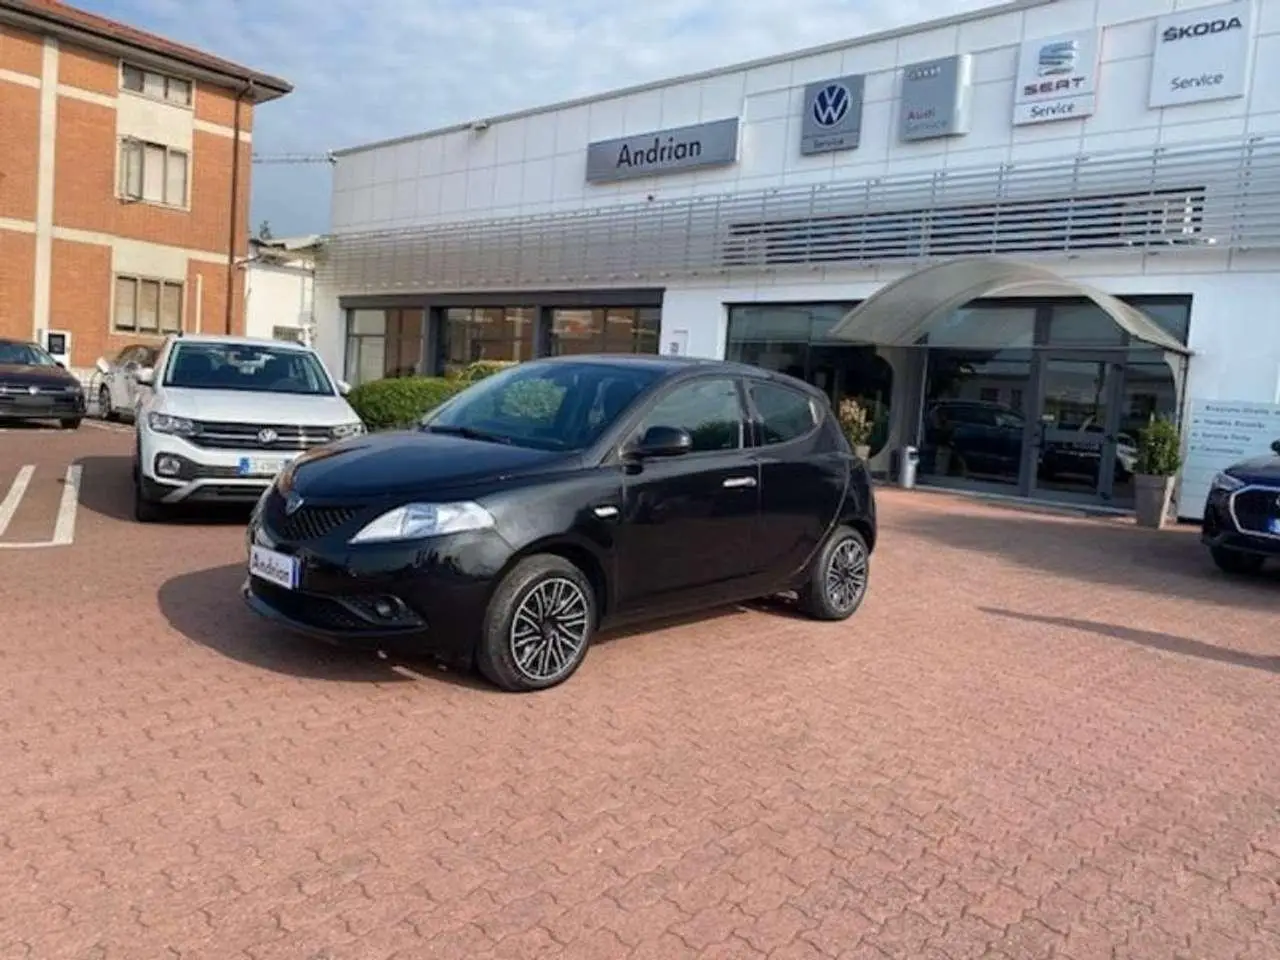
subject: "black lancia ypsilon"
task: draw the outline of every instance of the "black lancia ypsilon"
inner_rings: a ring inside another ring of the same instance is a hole
[[[572,356],[524,363],[477,382],[428,415],[416,430],[359,436],[305,453],[284,470],[254,509],[248,530],[248,574],[242,592],[252,610],[296,630],[336,642],[422,652],[458,666],[477,666],[490,681],[512,692],[549,688],[575,673],[597,628],[795,591],[801,609],[817,619],[840,620],[852,616],[864,599],[877,529],[873,493],[866,465],[854,456],[823,393],[794,378],[732,363],[667,357]]]

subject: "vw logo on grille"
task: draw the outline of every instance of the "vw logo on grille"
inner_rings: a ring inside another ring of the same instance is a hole
[[[33,385],[28,387],[28,393],[33,396],[39,395],[40,388]]]
[[[297,512],[304,504],[303,498],[295,492],[291,492],[287,496],[284,509],[287,516],[291,516]]]
[[[263,445],[269,445],[275,443],[279,438],[277,432],[270,428],[264,428],[258,432],[257,437],[258,441]]]
[[[832,127],[840,123],[845,117],[850,107],[851,97],[848,88],[841,84],[832,83],[819,90],[814,99],[812,107],[812,114],[816,123],[823,127]]]

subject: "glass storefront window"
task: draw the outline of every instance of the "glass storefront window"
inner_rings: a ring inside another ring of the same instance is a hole
[[[1048,337],[1048,345],[1070,349],[1109,348],[1122,347],[1127,343],[1128,335],[1108,314],[1090,301],[1084,304],[1055,304],[1052,308]]]
[[[576,355],[598,353],[623,353],[656,354],[659,346],[660,312],[657,308],[556,309],[552,311],[551,338],[551,351],[553,355]]]
[[[450,373],[477,361],[519,362],[531,359],[536,355],[536,308],[522,307],[487,307],[483,308],[451,308],[446,311],[444,327],[446,372]]]
[[[1028,349],[1035,343],[1036,311],[1035,306],[972,305],[956,310],[933,326],[927,334],[926,343],[931,348],[975,349],[982,350]]]
[[[411,376],[422,372],[422,343],[425,312],[421,309],[393,309],[383,310],[354,310],[349,312],[345,378],[354,385],[387,377]]]

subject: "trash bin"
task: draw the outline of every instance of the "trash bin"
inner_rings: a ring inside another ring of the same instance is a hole
[[[919,456],[918,449],[914,446],[908,445],[901,448],[899,460],[899,471],[898,478],[900,487],[904,489],[912,489],[916,484]]]

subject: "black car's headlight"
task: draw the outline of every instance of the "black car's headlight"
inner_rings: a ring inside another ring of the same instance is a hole
[[[1224,472],[1219,472],[1213,479],[1210,486],[1211,492],[1233,492],[1246,486],[1245,482],[1231,475]]]
[[[350,539],[350,544],[415,540],[430,537],[490,529],[494,528],[494,518],[485,508],[475,502],[434,503],[411,503],[388,511],[369,523]]]

